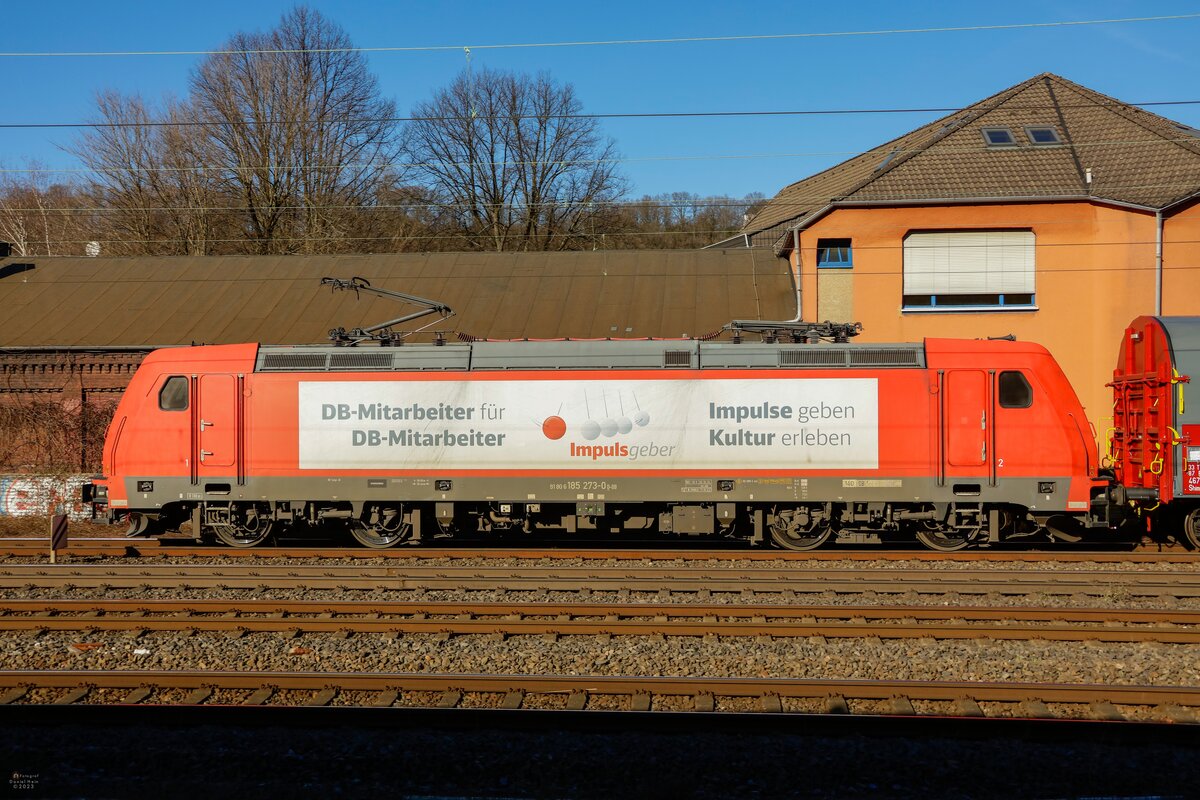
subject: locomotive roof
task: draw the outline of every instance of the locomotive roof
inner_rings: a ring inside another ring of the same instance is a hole
[[[0,264],[0,346],[147,347],[202,343],[220,344],[253,341],[287,344],[324,342],[330,328],[367,326],[397,317],[405,309],[391,300],[323,289],[318,282],[323,277],[365,277],[375,286],[436,299],[457,312],[413,340],[431,340],[434,330],[492,338],[705,336],[734,319],[787,320],[796,314],[795,288],[787,262],[764,253],[744,250],[620,251],[548,253],[448,253],[346,256],[260,256],[92,258],[12,258]]]
[[[925,349],[923,344],[805,344],[749,342],[656,341],[622,341],[478,342],[457,344],[353,348],[329,346],[282,347],[260,346],[255,368],[258,372],[468,371],[503,370],[708,369],[801,368],[920,368],[925,366]]]

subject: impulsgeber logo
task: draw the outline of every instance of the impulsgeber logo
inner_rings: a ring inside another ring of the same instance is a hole
[[[583,414],[564,414],[562,403],[556,413],[545,417],[540,424],[543,435],[554,442],[568,436],[582,438],[584,442],[568,440],[568,453],[571,458],[583,458],[595,461],[603,459],[619,459],[636,460],[640,457],[670,456],[675,447],[655,444],[630,445],[618,440],[608,443],[596,440],[630,434],[635,428],[646,428],[650,423],[652,415],[640,405],[635,393],[618,390],[615,400],[616,415],[610,411],[610,394],[606,391],[601,393],[600,402],[594,406],[597,413],[593,414],[593,398],[585,390],[583,394]]]

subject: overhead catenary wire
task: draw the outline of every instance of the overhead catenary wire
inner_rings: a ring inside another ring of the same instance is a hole
[[[273,211],[434,211],[477,208],[513,211],[543,208],[564,209],[580,207],[597,213],[614,209],[698,209],[743,208],[760,205],[760,211],[768,207],[775,208],[810,209],[832,202],[828,192],[792,196],[787,199],[701,198],[690,201],[655,202],[653,198],[624,200],[581,200],[551,199],[543,201],[489,202],[461,202],[432,200],[395,204],[389,203],[274,205],[255,208],[234,205],[200,206],[193,205],[163,206],[112,205],[104,206],[9,206],[0,198],[0,213],[71,214],[176,213],[235,213],[268,208]],[[945,194],[927,201],[931,203],[954,198],[986,200],[998,203],[1005,201],[1027,203],[1031,199],[1048,202],[1077,202],[1085,198],[1099,202],[1119,202],[1101,195],[1057,194],[1023,195],[1017,200],[1008,195],[984,195],[974,192],[959,195]],[[1200,182],[1190,181],[1179,183],[1113,184],[1094,183],[1107,191],[1175,188],[1200,190]],[[902,197],[898,198],[871,198],[872,204],[892,202],[908,205],[921,202],[921,198]],[[853,197],[838,201],[847,205],[854,205]],[[1022,221],[1012,224],[1026,224]]]
[[[233,55],[267,55],[345,53],[461,52],[468,49],[487,50],[618,46],[760,41],[971,32],[1072,27],[1189,20],[1200,18],[1200,13],[1101,19],[1013,23],[1004,24],[842,31],[652,38],[480,44],[465,42],[461,44],[329,48],[167,50],[89,51],[0,51],[0,58],[68,58]]]
[[[464,166],[505,167],[537,166],[549,164],[560,165],[592,165],[626,163],[715,160],[741,160],[767,158],[832,157],[849,156],[848,161],[868,155],[860,151],[799,151],[779,153],[710,154],[698,155],[618,157],[591,159],[492,161],[383,162],[349,162],[342,164],[297,165],[293,164],[228,165],[204,164],[176,167],[143,167],[116,165],[97,167],[0,167],[0,174],[71,174],[122,173],[179,173],[217,171],[233,172],[279,170],[283,169],[328,171],[370,168],[381,169],[415,169],[435,166],[450,167]],[[1146,139],[1084,141],[1070,143],[1074,148],[1164,144],[1169,143],[1187,145],[1200,148],[1200,136],[1183,134],[1178,137],[1158,136]],[[919,147],[889,151],[898,155],[913,152],[923,152],[926,157],[943,157],[968,153],[977,153],[986,149],[982,144],[969,146],[941,146],[932,151]],[[1026,148],[995,148],[998,153],[1025,153],[1049,150],[1045,145]]]
[[[963,30],[993,30],[1026,27],[1046,27],[1068,25],[1084,25],[1200,18],[1200,14],[1170,16],[1011,25],[848,32],[688,38],[677,39],[542,43],[507,45],[471,45],[476,48],[592,46],[610,44],[680,43],[684,42],[795,38],[825,36],[859,36],[908,33],[926,33]],[[748,117],[813,115],[963,112],[963,108],[913,108],[909,109],[832,109],[764,111],[660,112],[567,115],[563,117],[600,118],[650,118],[743,116]],[[258,166],[197,165],[192,167],[76,169],[0,169],[0,173],[65,174],[94,174],[113,171],[200,172],[275,169],[278,165]],[[240,120],[221,122],[193,120],[146,123],[0,123],[0,128],[141,127],[178,125],[213,125],[292,124],[295,120],[257,122]],[[612,159],[585,159],[569,162],[579,164],[630,163],[645,161],[687,161],[759,158],[791,158],[811,156],[865,155],[861,153],[833,153],[749,154],[647,157]],[[425,202],[408,204],[365,204],[351,205],[311,204],[299,206],[271,206],[272,210],[292,211],[329,209],[373,211],[466,208],[475,204]],[[99,214],[145,212],[168,213],[177,209],[173,206],[120,208],[105,206],[62,208],[34,208],[4,207],[0,202],[0,212],[70,214],[94,213]],[[643,208],[694,208],[747,207],[750,202],[725,202],[717,204],[700,201],[681,203],[648,203],[643,200],[601,202],[587,201],[591,205]],[[450,235],[407,237],[331,237],[327,238],[304,236],[275,238],[276,241],[339,242],[403,240],[462,239],[464,234],[455,233]],[[1073,142],[1074,148],[1118,144],[1149,144],[1175,141],[1195,144],[1200,141],[1192,135],[1176,139],[1163,137],[1125,142]],[[670,230],[645,232],[607,232],[612,236],[698,236],[708,233],[730,235],[730,231],[703,231]],[[185,54],[182,50],[140,53],[0,53],[0,57],[10,56],[159,55]],[[811,207],[811,203],[828,202],[828,195],[805,195],[771,202],[772,208]],[[317,165],[307,169],[328,170],[370,167],[393,168],[426,166],[421,164],[390,163],[379,165],[368,162],[359,164]],[[578,205],[557,200],[548,200],[538,203],[483,204],[513,210],[552,206],[560,208]],[[199,212],[233,213],[250,209],[236,206],[198,206],[178,209],[184,213]],[[1150,184],[1106,185],[1104,189],[1195,187],[1195,182],[1184,184]],[[374,52],[439,49],[460,50],[460,45],[432,48],[346,48],[351,51]],[[185,239],[144,240],[106,239],[99,242],[111,244],[139,244],[181,242]],[[1177,100],[1141,103],[1137,105],[1200,105],[1200,100]],[[1087,246],[1153,244],[1149,242],[1099,242],[1065,246]],[[332,51],[197,51],[195,54],[232,52],[259,53],[308,52],[330,52]],[[204,241],[216,243],[233,242],[244,244],[255,240],[242,237],[235,239],[209,239]],[[591,240],[597,236],[584,233],[567,233],[572,240]],[[398,117],[389,119],[399,122],[419,119],[456,120],[461,118],[431,118]],[[82,243],[94,240],[44,240],[45,244]],[[540,162],[487,162],[492,165],[517,166]],[[979,147],[958,149],[962,152],[977,152]],[[1085,104],[1089,107],[1100,107],[1107,104]],[[946,148],[943,152],[948,156],[953,148]],[[1061,199],[1048,194],[1046,200]],[[1095,197],[1097,201],[1104,202],[1104,197]]]
[[[345,119],[346,124],[401,122],[457,122],[503,120],[569,120],[580,119],[717,118],[740,117],[880,115],[927,113],[951,114],[968,110],[970,106],[822,109],[794,109],[723,111],[605,112],[539,115],[481,115],[354,117]],[[107,129],[201,127],[262,126],[312,124],[318,121],[311,118],[236,120],[144,120],[136,121],[0,122],[0,129],[43,129],[76,128]],[[1111,108],[1200,105],[1199,99],[1133,102],[1102,102],[1047,104],[1019,104],[1005,105],[1005,111],[1047,110],[1085,108]]]
[[[102,281],[104,287],[128,284],[180,284],[281,283],[306,284],[316,279],[310,276],[243,276],[235,278],[155,277],[124,278],[105,274]],[[624,273],[610,272],[604,276],[568,271],[504,276],[516,281],[538,281],[546,279],[612,278],[620,280],[646,278],[681,278],[679,272],[643,271]],[[1155,272],[1158,268],[1152,263],[1144,266],[1048,268],[1038,267],[1036,276],[1050,274],[1069,275],[1123,272]],[[50,277],[42,279],[34,278],[10,282],[0,280],[0,297],[4,296],[5,287],[26,286],[97,286],[98,280]],[[691,275],[685,276],[698,280],[706,279],[723,281],[732,278],[752,278],[753,272],[737,270],[708,275]],[[478,274],[441,274],[436,277],[441,284],[459,281],[478,283]],[[894,278],[903,276],[903,270],[879,270],[861,273],[855,278]],[[416,277],[398,274],[362,276],[376,284],[397,279],[411,279]],[[1200,264],[1163,266],[1164,272],[1177,272],[1200,273]],[[995,274],[980,270],[960,270],[955,275],[978,274]],[[619,252],[645,254],[657,251],[596,251],[600,253]],[[494,255],[515,255],[511,251]],[[445,255],[465,255],[460,252]],[[660,252],[680,253],[676,250]],[[272,256],[254,256],[267,259]],[[391,256],[398,254],[376,254]],[[281,255],[274,258],[288,258]]]
[[[974,26],[957,26],[859,31],[797,33],[535,43],[454,45],[407,47],[257,50],[65,52],[0,52],[0,57],[138,55],[370,52],[433,50],[462,50],[470,54],[470,48],[490,49],[749,40],[995,30],[1200,19],[1200,13],[1189,14]],[[876,114],[956,112],[971,108],[945,106],[919,108],[754,110],[738,111],[628,112],[556,115],[555,118],[644,118]],[[24,122],[0,123],[0,129],[41,128],[98,128],[297,124],[307,120],[169,120],[128,122]],[[744,154],[719,156],[676,156],[583,160],[567,162],[576,164],[627,163],[649,161],[854,155],[850,153]],[[275,169],[275,165],[253,166],[197,165],[190,167],[107,167],[100,171],[181,171]],[[0,173],[65,174],[84,174],[97,172],[89,168],[51,168],[0,168]],[[391,168],[421,167],[425,165],[400,163],[380,165],[363,164],[315,165],[307,168],[322,170],[374,167]],[[1125,106],[1130,103],[1094,103],[1011,106],[1020,109]],[[390,117],[362,121],[462,121],[467,117]],[[1134,105],[1200,105],[1200,100],[1143,101]],[[491,162],[517,166],[539,162]],[[1075,142],[1076,148],[1088,144]]]
[[[271,242],[359,242],[386,241],[403,243],[436,240],[491,239],[490,232],[461,231],[447,234],[358,236],[279,236],[261,239],[196,237],[196,241],[212,244]],[[607,238],[665,236],[741,236],[739,232],[726,230],[696,230],[687,229],[667,231],[611,231],[598,234],[570,231],[550,233],[536,233],[515,235],[510,238],[515,240],[555,238],[582,241],[601,240]],[[70,239],[49,239],[40,237],[35,240],[37,245],[85,245],[90,243],[119,245],[140,244],[180,244],[192,241],[181,237],[168,237],[149,239],[106,238]],[[1070,248],[1103,246],[1122,247],[1139,245],[1152,246],[1157,243],[1153,240],[1103,242],[1037,242],[1035,248]],[[855,250],[900,250],[905,248],[901,245],[854,246]],[[1200,240],[1187,239],[1166,241],[1166,246],[1200,244]],[[214,254],[213,257],[261,255],[247,253],[243,254]],[[1027,228],[1040,223],[1035,222],[1021,222]],[[964,245],[986,249],[994,245]],[[353,255],[377,255],[372,253],[353,253]],[[741,250],[750,248],[736,247],[727,249]],[[331,254],[330,255],[351,255],[351,253]],[[472,252],[502,252],[485,250]],[[653,252],[652,248],[640,252]]]

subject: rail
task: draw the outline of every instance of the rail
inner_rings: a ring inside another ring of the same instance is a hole
[[[313,634],[317,633],[456,636],[461,635],[621,636],[905,638],[1129,642],[1200,644],[1200,612],[1120,609],[836,606],[800,605],[644,604],[417,602],[146,600],[50,600],[12,600],[4,603],[0,631],[29,631],[39,636],[51,630],[89,633],[130,632],[137,638],[150,631]]]
[[[217,693],[241,693],[241,697],[221,699],[243,705],[278,704],[328,706],[353,693],[370,693],[368,698],[350,696],[343,704],[380,707],[398,705],[449,708],[463,707],[467,695],[485,695],[492,707],[515,710],[525,707],[531,695],[553,698],[558,702],[538,707],[578,711],[594,708],[645,712],[662,710],[787,712],[800,710],[797,701],[816,701],[816,712],[918,716],[914,703],[941,703],[937,716],[1053,718],[1060,715],[1049,704],[1068,704],[1079,707],[1077,716],[1113,722],[1130,720],[1131,708],[1148,709],[1147,719],[1194,724],[1200,703],[1200,688],[1074,684],[911,681],[820,680],[776,678],[716,678],[382,673],[77,670],[20,670],[0,672],[0,706],[28,701],[32,688],[61,692],[48,703],[66,705],[88,702],[99,692],[120,691],[114,701],[124,704],[165,703],[192,706],[207,702]],[[183,690],[188,693],[178,700],[163,690]],[[1003,703],[1007,708],[985,710],[984,704]],[[616,703],[599,704],[601,697]]]

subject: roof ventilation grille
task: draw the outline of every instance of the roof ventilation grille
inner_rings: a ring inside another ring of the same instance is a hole
[[[326,371],[327,353],[268,353],[262,357],[261,371]]]
[[[921,367],[920,359],[916,350],[895,348],[863,348],[849,351],[850,366],[874,366],[885,367],[889,366],[904,367]]]
[[[390,369],[393,365],[393,354],[389,351],[375,352],[354,351],[330,354],[329,370],[382,369]]]
[[[840,349],[836,350],[818,349],[789,349],[779,351],[779,366],[845,366],[845,351]]]
[[[664,352],[664,359],[663,363],[664,367],[690,368],[692,364],[692,352],[688,350],[668,350]]]

